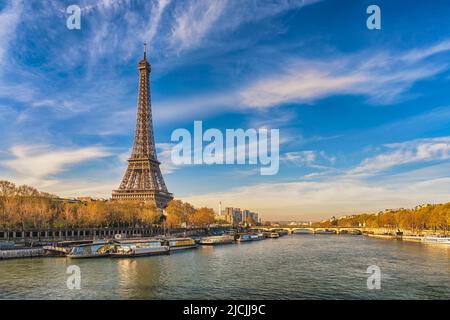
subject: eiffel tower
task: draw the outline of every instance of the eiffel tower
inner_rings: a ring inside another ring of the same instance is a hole
[[[127,201],[131,200],[154,203],[158,209],[165,209],[174,196],[168,191],[162,176],[160,168],[160,163],[157,159],[153,131],[150,90],[150,79],[151,65],[147,62],[146,51],[146,44],[144,44],[144,58],[138,63],[139,75],[139,87],[137,119],[134,143],[131,156],[128,160],[128,167],[118,190],[113,190],[112,197],[113,200]]]

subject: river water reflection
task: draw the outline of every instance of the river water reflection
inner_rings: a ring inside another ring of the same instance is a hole
[[[133,259],[111,259],[71,260],[63,258],[44,258],[0,261],[0,299],[7,299],[450,299],[450,248],[397,241],[373,239],[360,236],[294,235],[275,239],[217,247],[201,247],[196,250],[175,253],[165,256],[145,257]],[[66,268],[73,263],[81,267],[81,290],[68,290],[66,284],[67,279]],[[366,283],[368,275],[366,271],[371,264],[382,268],[381,290],[368,290]]]

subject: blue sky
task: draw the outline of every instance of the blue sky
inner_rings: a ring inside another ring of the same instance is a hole
[[[167,186],[177,197],[199,206],[219,207],[217,203],[259,211],[267,219],[319,219],[335,215],[450,201],[450,23],[450,3],[446,1],[360,1],[332,0],[316,1],[226,0],[206,1],[144,0],[88,1],[0,1],[0,178],[33,185],[62,196],[88,195],[106,197],[117,187],[125,170],[132,143],[135,120],[137,88],[137,62],[142,58],[142,42],[149,42],[149,59],[152,65],[152,99],[156,140]],[[176,166],[170,162],[171,134],[177,128],[193,129],[193,120],[202,120],[204,128],[275,128],[280,130],[280,172],[273,176],[260,176],[258,166],[218,165]],[[82,7],[81,30],[67,30],[65,9],[73,3]],[[373,3],[381,7],[382,30],[368,30],[366,8]]]

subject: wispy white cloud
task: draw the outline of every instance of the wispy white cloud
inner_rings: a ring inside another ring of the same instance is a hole
[[[43,180],[50,179],[55,175],[67,170],[71,166],[87,161],[96,159],[108,156],[110,153],[99,147],[74,148],[68,149],[55,149],[54,147],[42,145],[32,146],[19,145],[11,148],[10,153],[11,159],[1,161],[0,165],[11,171],[21,180],[25,179],[31,183],[40,184]]]
[[[201,95],[182,97],[184,98],[171,98],[158,101],[154,101],[155,105],[153,110],[154,116],[157,121],[168,122],[175,120],[173,116],[176,113],[178,118],[182,118],[186,121],[200,119],[204,117],[223,113],[225,109],[227,112],[238,111],[238,107],[236,97],[232,94],[225,93],[211,94],[206,93]]]
[[[172,33],[171,40],[172,47],[177,48],[177,50],[184,50],[198,45],[203,39],[213,25],[223,13],[225,8],[226,2],[225,0],[216,0],[214,1],[202,0],[192,1],[186,6],[176,7],[175,21]]]
[[[439,43],[433,45],[429,47],[419,49],[415,49],[410,51],[401,57],[401,59],[410,62],[416,62],[427,58],[437,54],[442,53],[449,51],[450,51],[450,40],[446,40]]]
[[[308,165],[313,164],[316,160],[317,156],[317,152],[313,151],[300,151],[298,152],[290,152],[286,153],[282,159],[288,162],[292,162],[302,164]]]
[[[229,0],[230,12],[235,12],[234,16],[229,14],[226,18],[228,22],[227,26],[230,28],[235,28],[240,24],[262,20],[269,17],[274,16],[286,11],[298,9],[323,1],[324,0],[250,0],[245,2],[244,6],[242,2]]]
[[[380,53],[372,54],[366,52],[344,57],[340,57],[330,60],[309,60],[296,58],[289,62],[280,70],[276,70],[276,73],[266,75],[250,84],[240,92],[242,104],[249,107],[258,108],[267,108],[288,103],[310,103],[322,98],[335,95],[360,95],[367,96],[372,103],[389,103],[398,100],[414,83],[431,77],[443,71],[448,69],[448,63],[426,61],[425,59],[437,54],[450,51],[450,41],[445,41],[426,48],[414,49],[406,52],[394,53]]]
[[[190,49],[196,48],[201,46],[209,41],[222,41],[224,35],[237,29],[242,25],[246,23],[259,21],[281,13],[285,11],[301,8],[322,1],[320,0],[253,0],[248,1],[218,0],[213,1],[205,0],[196,0],[194,1],[178,2],[175,11],[171,35],[169,41],[171,48],[178,53]]]
[[[3,9],[0,13],[0,67],[5,60],[6,54],[8,50],[9,46],[9,42],[15,39],[15,35],[16,29],[20,21],[21,16],[23,8],[23,4],[21,0],[9,2]]]
[[[277,76],[258,81],[247,88],[241,93],[242,97],[242,101],[245,106],[260,108],[265,108],[291,102],[295,103],[302,102],[309,102],[322,97],[343,93],[349,88],[367,81],[368,79],[363,75],[346,75],[342,76],[335,74],[330,74],[326,71],[318,70],[320,67],[315,70],[308,67],[309,63],[302,67],[297,67],[295,73],[291,72],[282,76]]]
[[[152,6],[150,19],[148,24],[145,29],[147,29],[146,30],[142,36],[143,40],[148,42],[151,43],[153,39],[157,34],[157,32],[160,27],[162,17],[166,9],[171,2],[171,0],[159,0],[155,2],[154,2]]]
[[[134,0],[98,0],[97,3],[84,5],[82,6],[81,11],[87,13],[94,11],[98,11],[103,13],[106,11],[115,10],[119,10],[119,9],[133,1]]]
[[[42,190],[64,197],[75,197],[88,196],[109,199],[113,190],[117,189],[120,178],[119,176],[100,180],[87,177],[82,178],[84,179],[55,179],[46,185],[42,185]]]
[[[408,96],[408,91],[416,82],[430,78],[447,69],[450,65],[444,62],[427,61],[426,59],[436,54],[450,51],[449,42],[445,41],[423,49],[413,49],[409,51],[397,53],[360,53],[349,56],[340,56],[334,59],[321,61],[298,58],[288,60],[275,74],[263,75],[242,85],[245,89],[230,89],[225,92],[208,92],[193,96],[160,101],[159,108],[155,108],[155,117],[162,121],[173,121],[172,112],[181,112],[187,116],[202,117],[228,111],[246,112],[250,109],[266,110],[283,104],[294,103],[311,103],[326,97],[340,95],[359,95],[366,96],[370,103],[383,104],[396,102]],[[285,112],[274,118],[272,114],[259,113],[252,122],[254,126],[272,127],[277,124],[285,125],[293,119],[293,113]]]
[[[288,110],[284,110],[275,114],[273,112],[261,112],[253,116],[249,123],[249,126],[255,128],[277,129],[278,128],[284,127],[295,121],[296,113]],[[298,131],[296,134],[298,140]],[[286,132],[282,135],[285,136]]]
[[[450,159],[450,137],[440,137],[438,138],[422,139],[400,143],[388,144],[384,146],[389,150],[374,157],[368,158],[362,161],[362,163],[355,168],[349,171],[349,174],[372,174],[395,167],[407,164],[417,163],[421,162],[438,161],[446,160]]]
[[[286,152],[281,158],[281,160],[287,163],[293,164],[297,166],[301,166],[313,168],[327,168],[335,163],[337,157],[327,155],[327,153],[323,151],[305,150],[304,151]]]

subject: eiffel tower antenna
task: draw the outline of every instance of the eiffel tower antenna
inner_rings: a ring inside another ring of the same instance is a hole
[[[128,161],[128,167],[118,189],[113,191],[112,196],[113,200],[126,201],[131,200],[154,203],[158,209],[165,209],[170,201],[173,199],[173,195],[169,193],[165,184],[160,168],[160,163],[157,159],[153,130],[151,102],[150,80],[151,66],[146,59],[147,43],[144,43],[144,58],[138,63],[139,77],[139,91],[138,95],[136,128],[134,142],[131,156]]]
[[[147,46],[147,42],[144,42],[144,60],[146,60]]]

